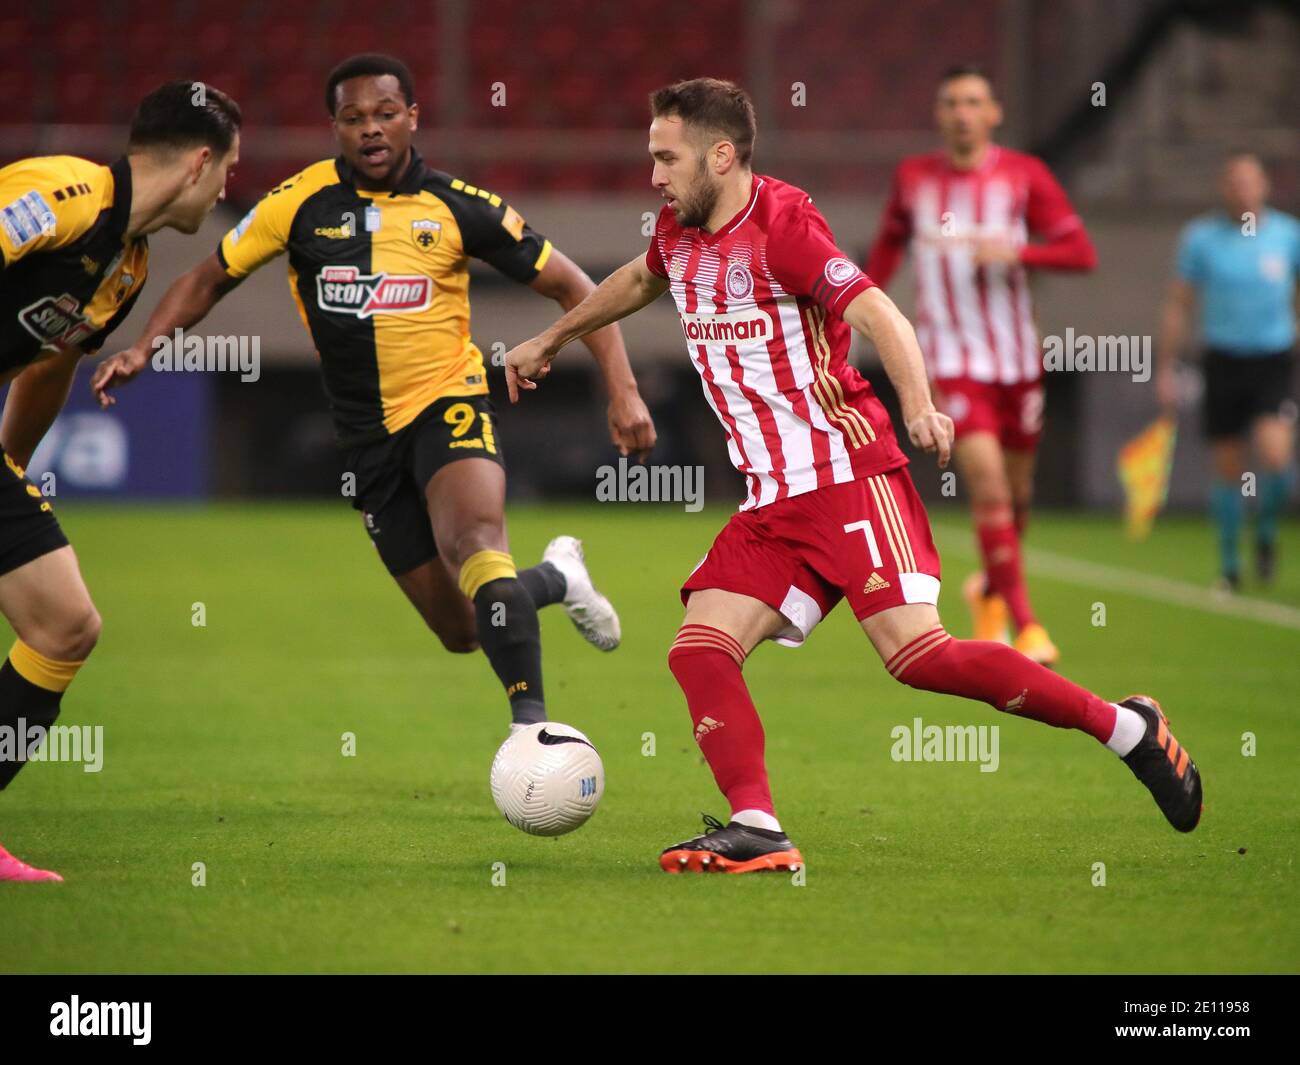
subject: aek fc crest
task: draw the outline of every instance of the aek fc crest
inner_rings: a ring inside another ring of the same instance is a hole
[[[442,233],[442,222],[428,219],[417,219],[412,222],[412,238],[417,247],[426,252],[431,252],[438,246]]]

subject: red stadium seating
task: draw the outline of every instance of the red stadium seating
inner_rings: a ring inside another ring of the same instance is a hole
[[[52,15],[41,10],[0,14],[0,90],[7,102],[0,123],[124,123],[141,95],[170,77],[202,78],[237,97],[245,114],[244,163],[231,191],[234,197],[277,183],[301,164],[258,151],[259,144],[274,143],[276,127],[319,128],[322,157],[330,152],[322,89],[329,68],[348,55],[371,50],[398,53],[413,68],[424,128],[445,126],[439,107],[442,39],[433,0],[395,0],[380,7],[317,0],[233,1],[217,6],[125,0],[117,4],[59,12],[57,33],[49,32]],[[745,80],[752,34],[760,31],[745,0],[629,0],[594,6],[587,0],[474,0],[466,9],[464,108],[451,125],[478,130],[645,130],[648,91],[675,79],[708,74]],[[876,0],[819,0],[816,19],[798,5],[775,5],[773,56],[778,113],[761,116],[763,126],[793,129],[912,129],[927,126],[935,76],[943,66],[976,55],[996,54],[996,28],[982,7],[921,0],[902,5]],[[554,163],[506,156],[484,166],[479,179],[505,191],[522,186],[582,190],[646,188],[649,163],[573,159]],[[808,106],[790,106],[789,85],[804,82]],[[827,24],[862,26],[862,33],[827,34]],[[493,85],[504,82],[507,106],[492,106]]]

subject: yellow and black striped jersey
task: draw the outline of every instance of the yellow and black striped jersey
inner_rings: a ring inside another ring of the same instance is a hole
[[[551,245],[498,196],[428,167],[413,149],[411,163],[394,192],[356,189],[351,168],[342,158],[316,163],[269,192],[221,242],[217,255],[230,277],[241,279],[283,251],[288,251],[289,283],[297,308],[316,346],[340,442],[347,445],[385,437],[412,422],[429,404],[447,395],[480,395],[488,392],[483,356],[471,338],[468,259],[479,258],[520,283],[534,280],[550,255]]]
[[[145,283],[148,264],[148,239],[125,240],[132,200],[131,168],[125,157],[106,167],[71,155],[26,158],[0,169],[0,255],[4,272],[0,274],[0,374],[37,360],[43,348],[57,350],[62,344],[95,352],[129,312]]]

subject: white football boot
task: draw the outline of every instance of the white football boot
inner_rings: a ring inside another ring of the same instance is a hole
[[[621,639],[621,629],[618,615],[607,598],[595,589],[586,565],[581,541],[571,536],[558,536],[550,541],[543,554],[543,560],[556,566],[567,582],[563,608],[584,639],[602,651],[611,651],[618,647]]]

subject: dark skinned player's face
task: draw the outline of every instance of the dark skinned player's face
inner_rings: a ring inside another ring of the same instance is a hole
[[[394,75],[361,76],[343,81],[335,89],[335,110],[333,122],[342,153],[357,175],[359,185],[375,189],[392,189],[402,174],[409,160],[412,136],[417,127],[418,110],[416,105],[408,105],[396,76]]]

